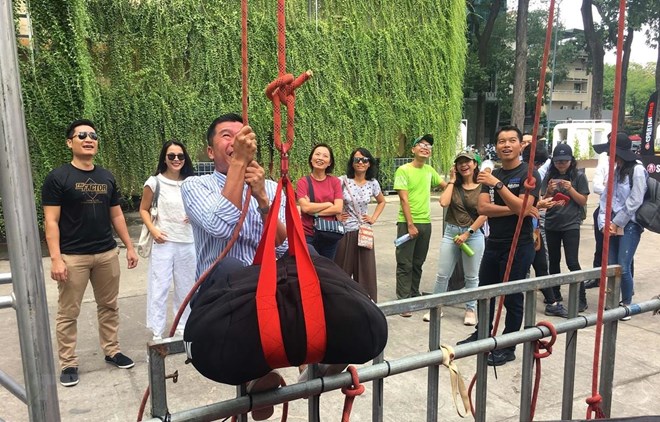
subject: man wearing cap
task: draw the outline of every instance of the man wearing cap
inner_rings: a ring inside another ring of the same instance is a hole
[[[422,268],[427,255],[431,236],[430,203],[430,191],[432,187],[440,186],[444,188],[446,184],[436,170],[426,163],[430,157],[434,141],[432,134],[426,134],[415,139],[412,144],[413,161],[399,167],[395,173],[394,188],[400,197],[400,207],[397,225],[397,238],[408,234],[412,239],[397,247],[396,252],[397,267],[396,272],[396,294],[398,299],[420,296],[419,288],[422,272]],[[412,316],[411,312],[405,312],[400,315],[406,317]]]
[[[520,160],[522,149],[522,134],[516,126],[504,126],[496,134],[496,152],[503,166],[490,172],[480,171],[477,181],[483,185],[478,202],[478,214],[488,216],[490,234],[486,244],[479,271],[479,285],[484,286],[502,283],[513,238],[521,211],[524,217],[513,261],[510,266],[510,280],[519,280],[525,278],[535,255],[533,240],[532,216],[538,218],[538,210],[534,207],[541,183],[537,171],[533,172],[536,182],[524,210],[522,208],[525,192],[524,183],[527,177],[528,166]],[[506,318],[503,334],[519,331],[522,325],[524,298],[522,292],[505,296]],[[499,366],[515,359],[515,346],[492,351],[488,358],[488,365]],[[490,300],[490,332],[495,312],[495,297]],[[457,344],[464,344],[479,339],[476,329],[473,334]]]

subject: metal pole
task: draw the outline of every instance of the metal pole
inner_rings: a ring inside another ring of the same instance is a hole
[[[520,421],[525,421],[530,420],[531,410],[532,388],[533,382],[534,346],[534,342],[527,342],[523,344],[523,355],[520,397]],[[525,293],[524,318],[524,324],[525,328],[531,327],[536,324],[536,290],[532,290]]]
[[[28,404],[27,396],[26,392],[23,386],[21,385],[4,371],[0,370],[0,386],[4,387],[11,393],[18,398],[24,403]]]
[[[618,328],[618,320],[612,320],[614,321],[604,322],[602,348],[600,383],[600,394],[602,398],[602,403],[601,407],[607,418],[611,416],[612,393],[616,352],[616,343]],[[607,292],[605,309],[617,309],[620,298],[620,285],[621,277],[620,272],[614,277],[608,277],[607,282]]]
[[[384,404],[384,378],[377,378],[372,383],[373,387],[372,400],[372,422],[383,422]],[[384,356],[382,352],[373,360],[373,364],[376,365],[384,362]]]
[[[577,356],[577,352],[578,330],[573,330],[566,333],[566,340],[564,362],[563,387],[562,396],[562,410],[561,414],[562,418],[567,420],[572,419],[573,403],[575,376],[575,371]],[[571,284],[569,287],[568,302],[568,312],[569,318],[574,318],[578,316],[579,290],[579,284]]]
[[[28,402],[28,412],[31,421],[60,421],[60,416],[55,368],[52,351],[40,242],[37,226],[33,186],[21,92],[14,24],[11,1],[4,1],[0,7],[0,92],[0,178],[0,197],[2,197],[9,252],[16,306],[19,338]]]
[[[0,273],[0,285],[3,284],[11,284],[12,280],[11,277],[11,273]]]
[[[433,365],[428,367],[427,372],[427,422],[433,422],[438,420],[438,402],[439,380],[439,365]],[[430,313],[429,342],[429,350],[437,350],[440,348],[441,326],[440,317],[441,319],[441,308],[431,308]]]

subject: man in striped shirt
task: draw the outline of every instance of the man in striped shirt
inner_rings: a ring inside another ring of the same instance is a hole
[[[262,236],[264,222],[276,193],[277,183],[265,179],[265,170],[253,159],[257,148],[256,136],[250,127],[243,124],[241,116],[229,112],[215,119],[209,127],[207,133],[207,155],[214,161],[215,170],[213,174],[187,178],[182,185],[182,193],[185,209],[192,225],[197,254],[197,278],[210,267],[226,246],[239,219],[248,186],[252,187],[250,202],[246,217],[236,242],[227,255],[238,260],[245,266],[252,264],[256,249]],[[284,199],[280,205],[277,237],[278,257],[286,250],[285,212]]]

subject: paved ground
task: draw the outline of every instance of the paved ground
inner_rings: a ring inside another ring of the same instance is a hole
[[[123,270],[120,297],[121,324],[120,335],[123,352],[135,359],[137,365],[131,370],[117,369],[106,364],[98,344],[94,302],[89,288],[79,320],[80,385],[72,388],[57,387],[62,421],[122,421],[135,420],[141,396],[147,384],[146,342],[151,338],[145,326],[146,265],[143,260],[135,270]],[[623,324],[619,328],[612,416],[660,415],[658,388],[660,378],[660,319],[644,313]],[[167,372],[180,371],[178,384],[168,384],[168,401],[173,412],[205,405],[231,397],[235,388],[214,383],[203,378],[179,355],[167,360]],[[385,379],[385,421],[425,421],[426,372],[421,370]],[[498,369],[498,380],[489,375],[488,421],[519,420],[521,358]],[[381,301],[394,300],[394,253],[395,223],[399,200],[388,196],[388,206],[375,228],[379,281],[379,297]],[[385,354],[388,360],[427,351],[428,324],[422,321],[422,313],[416,313],[412,318],[388,317],[390,338]],[[559,338],[554,355],[543,362],[543,376],[536,420],[560,419],[564,338]],[[636,258],[636,301],[644,301],[660,293],[657,284],[657,247],[660,235],[647,232],[643,236]],[[580,332],[573,416],[582,419],[586,413],[585,398],[590,395],[594,329],[586,329]],[[0,357],[0,369],[19,380],[23,380],[15,312],[3,309],[0,313],[0,336],[3,345]],[[434,230],[431,249],[424,270],[423,289],[430,292],[434,281],[442,223],[441,207],[434,200],[432,209]],[[443,320],[442,342],[452,344],[470,334],[472,329],[462,325],[462,309],[447,308]],[[0,420],[25,422],[28,418],[25,405],[0,387]],[[343,396],[336,391],[322,395],[321,420],[340,420]],[[441,369],[440,420],[459,420],[450,397],[447,372]],[[580,261],[584,269],[591,266],[593,253],[592,224],[585,224],[582,229]],[[368,386],[367,393],[355,400],[352,421],[369,421],[371,413],[371,394]],[[289,421],[306,421],[306,401],[291,404]],[[53,325],[56,308],[56,288],[53,281],[46,279],[49,310]],[[470,358],[458,362],[464,378],[469,379],[474,372],[476,359]],[[296,369],[286,369],[284,374],[289,384],[296,382]],[[595,290],[588,290],[590,313],[597,303]],[[0,261],[0,272],[10,271],[8,261]],[[11,285],[0,286],[0,295],[10,294]],[[594,210],[596,197],[591,195],[588,215]],[[43,259],[44,273],[49,275],[49,259]],[[139,235],[139,226],[131,226],[133,238]],[[279,410],[271,420],[279,420]],[[539,319],[548,319],[539,312]]]

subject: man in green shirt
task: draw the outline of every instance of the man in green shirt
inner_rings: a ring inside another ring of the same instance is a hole
[[[394,189],[397,190],[400,200],[400,207],[397,225],[397,238],[409,233],[411,239],[397,247],[396,252],[397,267],[396,272],[396,294],[398,299],[420,296],[419,288],[422,272],[422,267],[427,256],[432,230],[430,216],[430,189],[440,185],[443,189],[446,185],[436,170],[426,163],[431,153],[433,145],[433,137],[429,133],[415,139],[412,144],[413,161],[399,167],[395,173]],[[400,315],[409,318],[412,313],[406,312]]]

